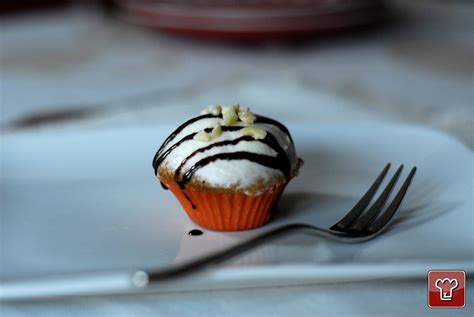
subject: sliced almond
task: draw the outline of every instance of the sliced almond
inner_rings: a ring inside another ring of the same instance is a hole
[[[211,114],[217,116],[221,114],[222,107],[219,105],[209,105],[208,108]]]
[[[211,135],[203,130],[203,131],[198,132],[196,135],[194,135],[193,139],[200,142],[207,142],[211,140]]]
[[[210,136],[211,138],[211,140],[213,140],[217,138],[222,134],[222,130],[221,126],[217,126],[215,127],[214,127],[212,131]]]
[[[256,139],[265,139],[267,132],[264,130],[259,128],[248,126],[250,127],[246,127],[240,130],[241,135],[244,135],[251,136]]]
[[[204,108],[201,112],[202,115],[209,114],[211,114],[217,116],[221,114],[221,109],[222,109],[220,105],[216,105],[210,104],[212,105],[208,105],[205,109]]]
[[[238,120],[239,119],[234,107],[232,106],[227,106],[222,108],[223,121],[224,125],[229,126],[234,125]]]
[[[256,121],[256,117],[253,113],[249,112],[239,112],[239,119],[243,122],[248,124],[252,124]]]
[[[223,121],[224,125],[229,126],[231,126],[238,122],[238,117],[235,113],[231,115],[224,115],[223,117]]]
[[[222,114],[224,115],[228,114],[226,115],[233,113],[235,114],[236,112],[234,106],[222,106]]]

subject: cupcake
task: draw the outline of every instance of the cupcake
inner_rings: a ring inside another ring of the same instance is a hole
[[[157,152],[153,160],[153,168],[164,189],[169,189],[176,197],[192,221],[208,229],[228,231],[252,229],[261,226],[270,220],[277,203],[287,183],[296,176],[302,161],[297,158],[292,138],[287,128],[279,122],[266,117],[254,114],[247,107],[210,105],[198,116],[190,119],[182,124],[168,136]]]

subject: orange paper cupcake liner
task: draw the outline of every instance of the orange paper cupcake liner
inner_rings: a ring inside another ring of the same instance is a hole
[[[196,191],[187,188],[183,190],[175,183],[169,183],[165,182],[165,184],[176,197],[192,221],[201,226],[212,230],[229,231],[247,230],[259,227],[268,222],[272,216],[272,209],[277,203],[287,183],[276,185],[265,192],[257,196],[252,196],[241,193],[228,194],[226,193],[216,193],[204,191]]]

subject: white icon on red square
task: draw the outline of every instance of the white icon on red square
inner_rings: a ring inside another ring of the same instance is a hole
[[[454,270],[452,271],[429,271],[428,276],[428,306],[431,308],[461,308],[465,307],[465,272],[460,270]]]

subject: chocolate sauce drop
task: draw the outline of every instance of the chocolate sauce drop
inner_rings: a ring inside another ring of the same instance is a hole
[[[198,236],[203,234],[203,232],[202,231],[197,229],[194,229],[190,231],[189,230],[188,235],[193,236]]]

